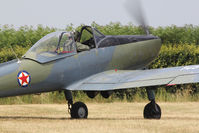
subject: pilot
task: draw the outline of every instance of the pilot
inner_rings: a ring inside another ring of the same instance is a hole
[[[90,50],[89,46],[83,44],[79,42],[76,42],[77,50],[77,52],[80,52]]]
[[[74,40],[75,38],[77,48],[77,52],[80,52],[90,50],[90,47],[79,42],[80,40],[80,34],[77,30],[74,34],[75,36]]]

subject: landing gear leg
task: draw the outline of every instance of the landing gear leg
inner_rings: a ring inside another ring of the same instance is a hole
[[[155,94],[153,89],[149,88],[146,89],[148,97],[148,98],[151,102],[149,103],[145,106],[143,114],[145,119],[160,119],[161,117],[161,109],[159,105],[155,102]]]
[[[88,110],[86,105],[82,102],[77,102],[73,104],[73,99],[71,91],[67,90],[64,91],[64,92],[66,100],[68,101],[68,110],[70,114],[72,119],[81,119],[85,118],[83,119],[87,118],[88,114]]]
[[[64,93],[66,101],[68,101],[68,112],[71,113],[71,109],[73,104],[73,101],[72,92],[68,90],[65,90]]]

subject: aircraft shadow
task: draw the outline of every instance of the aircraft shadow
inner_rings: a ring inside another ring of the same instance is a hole
[[[186,121],[194,120],[199,121],[199,118],[197,117],[164,117],[161,119],[166,120],[188,120]]]
[[[22,119],[31,120],[29,119],[34,120],[76,120],[74,119],[69,118],[65,117],[43,117],[37,116],[39,117],[35,116],[0,116],[0,120],[24,120]],[[125,120],[123,121],[130,120],[148,120],[146,119],[145,119],[141,117],[137,117],[121,118],[105,118],[101,117],[103,118],[99,117],[101,118],[89,118],[85,120],[97,121],[104,120],[118,121],[118,120],[120,121]],[[187,117],[164,117],[159,120],[195,120],[199,121],[199,118]],[[81,119],[84,120],[86,119]],[[149,120],[151,119],[147,119]]]
[[[2,119],[6,119],[10,120],[8,119],[13,120],[27,119],[40,120],[68,120],[71,118],[59,117],[61,118],[56,117],[58,118],[54,117],[41,117],[37,116],[39,117],[35,116],[0,116],[0,120]]]
[[[29,120],[27,119],[38,120],[76,120],[74,119],[73,119],[65,117],[48,117],[32,116],[0,116],[0,121],[1,119],[4,120],[4,119],[11,120],[21,120],[25,119]],[[100,120],[141,120],[144,118],[138,118],[134,117],[130,118],[105,118],[102,117],[98,118],[89,118],[85,120],[91,120],[95,121]],[[81,119],[84,120],[86,119]],[[80,118],[79,120],[81,120]]]
[[[134,121],[139,120],[146,120],[144,121],[149,120],[155,120],[153,119],[145,119],[142,117],[132,117],[128,118],[88,118],[88,120],[126,120],[124,121],[129,120],[136,120]],[[188,121],[193,120],[199,121],[199,118],[189,117],[163,117],[159,120],[188,120]],[[156,119],[158,120],[160,119]]]

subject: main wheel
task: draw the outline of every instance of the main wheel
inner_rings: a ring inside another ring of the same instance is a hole
[[[160,119],[161,117],[161,109],[159,105],[154,102],[151,102],[149,103],[145,106],[143,114],[145,119]]]
[[[80,102],[77,102],[73,104],[71,110],[71,118],[78,119],[83,119],[87,118],[88,114],[88,110],[87,107],[84,103]]]

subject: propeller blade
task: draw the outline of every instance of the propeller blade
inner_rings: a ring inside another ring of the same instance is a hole
[[[125,6],[127,11],[132,19],[136,21],[137,23],[138,24],[142,27],[146,34],[149,35],[149,31],[146,17],[142,7],[141,0],[126,0]]]

